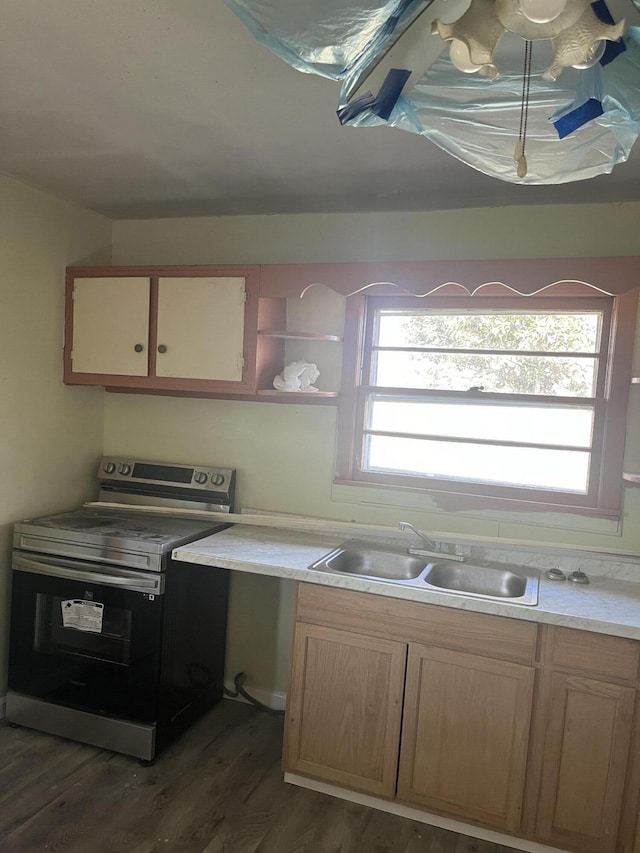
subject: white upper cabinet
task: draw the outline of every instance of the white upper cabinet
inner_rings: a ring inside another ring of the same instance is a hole
[[[102,385],[108,388],[154,393],[173,392],[209,396],[255,394],[256,377],[259,271],[257,267],[193,267],[148,267],[70,268],[67,272],[67,308],[65,346],[65,383]]]
[[[98,374],[115,374],[127,376],[147,376],[150,297],[150,279],[146,277],[89,277],[75,279],[72,298],[73,312],[73,344],[71,354],[72,369],[75,373]]]
[[[184,278],[158,278],[158,300],[156,376],[161,377],[186,377],[195,379],[240,382],[243,376],[244,332],[246,294],[244,277],[188,277]]]

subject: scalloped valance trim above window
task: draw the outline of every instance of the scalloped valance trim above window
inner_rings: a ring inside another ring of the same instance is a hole
[[[468,296],[508,291],[522,295],[552,294],[552,288],[571,286],[595,296],[599,293],[609,296],[619,295],[640,286],[640,256],[609,257],[462,261],[371,262],[267,265],[261,267],[260,297],[299,297],[314,286],[322,285],[344,296],[349,296],[365,291],[379,295],[401,291],[417,296],[425,296],[431,294]]]

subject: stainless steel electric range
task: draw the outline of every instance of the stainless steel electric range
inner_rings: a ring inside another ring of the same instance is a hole
[[[98,473],[99,499],[74,511],[32,519],[15,525],[13,559],[7,721],[137,757],[144,763],[153,761],[158,751],[222,697],[228,590],[228,571],[173,561],[170,553],[177,547],[230,526],[211,513],[229,513],[233,507],[236,474],[234,469],[172,464],[109,457],[101,460]]]

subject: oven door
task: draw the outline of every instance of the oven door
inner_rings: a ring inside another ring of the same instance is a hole
[[[158,681],[164,596],[164,575],[112,568],[80,561],[54,558],[13,551],[11,623],[9,654],[9,689],[18,693],[72,708],[143,723],[154,723],[157,717]]]

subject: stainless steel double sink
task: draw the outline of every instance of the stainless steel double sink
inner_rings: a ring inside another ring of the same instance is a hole
[[[461,562],[448,561],[444,553],[441,558],[421,557],[394,549],[369,545],[365,543],[349,542],[335,549],[310,566],[310,570],[357,577],[404,585],[440,593],[499,601],[533,607],[538,601],[539,573],[527,567],[473,560]]]

